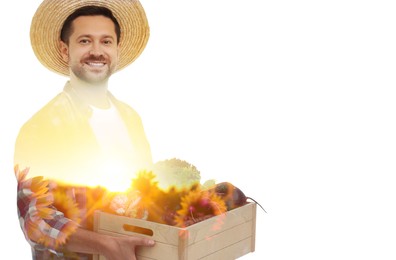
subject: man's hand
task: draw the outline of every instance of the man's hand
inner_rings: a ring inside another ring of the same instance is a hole
[[[151,247],[155,245],[155,241],[147,238],[128,236],[112,236],[98,233],[91,231],[86,230],[79,228],[76,233],[72,235],[66,245],[66,248],[71,251],[76,252],[92,254],[99,254],[105,256],[107,260],[136,260],[136,251],[137,247],[142,246]]]
[[[154,241],[149,239],[137,237],[125,236],[121,236],[119,237],[112,237],[106,241],[104,241],[105,245],[102,250],[102,255],[106,257],[107,260],[136,260],[136,247],[141,246],[154,246]]]

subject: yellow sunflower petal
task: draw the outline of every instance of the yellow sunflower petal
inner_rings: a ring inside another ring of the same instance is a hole
[[[18,183],[24,180],[26,177],[29,171],[29,168],[25,168],[24,170],[20,171],[19,166],[18,164],[15,164],[14,168],[14,172],[17,179]]]
[[[225,203],[222,198],[213,193],[205,191],[196,190],[192,190],[186,195],[181,199],[181,209],[176,212],[175,221],[176,225],[180,227],[185,227],[201,221],[213,216],[219,215],[226,212],[226,207]]]
[[[51,208],[45,207],[43,208],[38,208],[37,211],[37,216],[40,218],[49,220],[54,218],[53,217],[56,212],[57,211]]]
[[[54,199],[54,203],[53,204],[55,208],[64,213],[65,217],[66,217],[78,223],[81,221],[81,213],[78,207],[78,206],[74,200],[68,196],[63,192],[59,190],[57,190],[53,192]]]

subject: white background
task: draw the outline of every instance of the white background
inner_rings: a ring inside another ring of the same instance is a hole
[[[113,76],[110,89],[116,96],[133,106],[141,114],[156,160],[177,157],[193,163],[201,172],[203,178],[231,182],[263,205],[269,214],[258,209],[256,251],[241,259],[396,259],[395,157],[396,153],[395,92],[396,50],[396,10],[391,1],[370,1],[334,0],[330,1],[196,0],[142,0],[151,26],[151,37],[146,49],[138,60],[129,67]],[[51,73],[36,60],[30,46],[29,33],[30,20],[41,0],[3,2],[2,6],[0,43],[2,92],[0,96],[1,130],[1,152],[0,163],[2,178],[1,196],[2,200],[1,218],[3,231],[0,244],[2,255],[9,254],[11,259],[30,259],[30,250],[19,227],[16,211],[16,181],[13,175],[12,157],[15,138],[20,126],[37,110],[62,90],[66,78]]]

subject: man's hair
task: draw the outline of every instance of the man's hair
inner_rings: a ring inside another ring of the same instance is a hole
[[[119,43],[121,33],[120,26],[117,20],[112,13],[111,10],[105,7],[95,6],[85,6],[75,10],[71,15],[69,15],[65,21],[61,30],[61,34],[60,36],[61,40],[67,44],[69,43],[69,38],[73,31],[72,30],[72,22],[77,18],[81,16],[94,16],[101,15],[106,17],[112,20],[115,26],[115,30],[117,37],[117,43]]]

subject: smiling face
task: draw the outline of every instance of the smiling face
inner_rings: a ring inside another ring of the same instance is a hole
[[[95,84],[106,82],[110,76],[116,69],[118,58],[118,48],[117,37],[114,23],[108,17],[97,15],[99,16],[81,16],[75,19],[72,24],[72,32],[69,38],[68,44],[61,42],[61,53],[63,58],[69,65],[71,74],[72,74],[81,80],[88,83]]]

